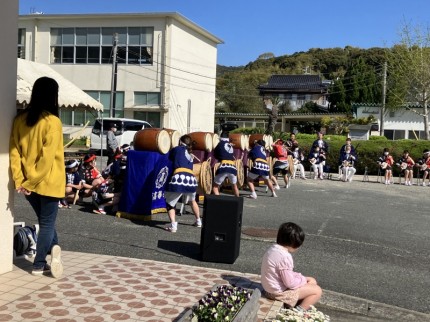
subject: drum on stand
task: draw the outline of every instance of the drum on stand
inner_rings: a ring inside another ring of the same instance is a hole
[[[163,129],[167,131],[171,139],[171,149],[179,145],[179,141],[181,137],[181,135],[179,131],[171,129]]]
[[[268,149],[270,148],[269,142],[271,136],[263,134],[251,134],[249,137],[249,147],[252,148],[254,147],[255,143],[255,141],[262,140],[266,141],[265,142],[265,148]]]
[[[212,190],[212,173],[210,163],[211,162],[210,157],[209,159],[200,163],[193,164],[193,172],[195,176],[198,183],[198,186],[197,193],[210,194]]]
[[[192,139],[195,143],[195,145],[193,145],[193,150],[200,150],[209,152],[212,151],[213,147],[213,142],[211,133],[207,132],[193,132],[188,134]]]
[[[215,149],[215,148],[218,144],[220,140],[219,135],[215,133],[212,133],[212,148]]]
[[[159,152],[165,154],[170,151],[171,145],[171,139],[168,132],[166,130],[158,128],[146,128],[148,129],[143,129],[136,132],[133,140],[134,144],[134,150],[139,151],[152,151]]]
[[[229,138],[230,142],[233,146],[235,149],[246,150],[247,146],[247,137],[244,135],[240,133],[232,133],[234,134],[229,134]]]
[[[250,145],[249,143],[250,139],[250,135],[245,135],[245,143],[246,141],[245,146],[245,150],[250,150]]]

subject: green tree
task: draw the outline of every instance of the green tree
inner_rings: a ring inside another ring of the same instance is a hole
[[[392,48],[386,50],[387,68],[387,109],[392,110],[405,109],[409,109],[422,117],[424,124],[425,139],[429,141],[429,118],[428,103],[430,99],[430,31],[417,26],[413,28],[409,25],[405,25],[402,30],[399,43]]]

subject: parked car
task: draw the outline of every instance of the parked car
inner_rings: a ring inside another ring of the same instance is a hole
[[[91,141],[90,145],[90,149],[95,150],[101,150],[102,146],[104,151],[106,148],[106,133],[110,128],[110,124],[114,123],[117,128],[115,135],[117,139],[120,146],[124,144],[132,145],[132,141],[136,132],[143,129],[152,127],[148,122],[144,121],[131,119],[121,118],[104,118],[102,123],[102,119],[97,119],[94,124],[92,130],[90,139]],[[101,135],[101,130],[102,124],[103,122],[103,135]]]

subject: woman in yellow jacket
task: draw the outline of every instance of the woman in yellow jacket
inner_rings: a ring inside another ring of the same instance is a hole
[[[61,258],[61,249],[58,245],[58,240],[55,225],[58,209],[58,201],[65,196],[65,172],[62,124],[58,116],[58,85],[55,80],[47,77],[41,77],[34,84],[30,102],[27,108],[15,118],[10,139],[10,165],[15,186],[18,193],[23,193],[37,215],[40,229],[37,241],[36,255],[33,265],[32,275],[50,274],[57,279],[62,275],[63,269]],[[51,253],[51,264],[47,264],[46,257],[49,252]]]

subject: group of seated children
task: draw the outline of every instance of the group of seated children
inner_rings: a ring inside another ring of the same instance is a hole
[[[428,178],[428,184],[430,187],[430,178],[429,174],[430,170],[430,151],[426,149],[423,152],[422,158],[420,158],[416,163],[411,156],[408,150],[404,150],[403,154],[399,160],[395,162],[393,157],[391,156],[388,148],[384,148],[383,156],[379,157],[377,162],[384,173],[384,184],[388,185],[393,183],[393,174],[392,172],[394,164],[399,167],[402,175],[404,176],[404,185],[412,186],[413,172],[414,166],[418,167],[418,176],[421,172],[423,180],[422,185],[426,187],[426,178]]]
[[[118,204],[125,175],[126,161],[126,156],[129,146],[125,144],[121,148],[121,153],[115,155],[115,159],[113,163],[109,164],[102,173],[96,168],[96,155],[92,154],[86,154],[81,164],[76,160],[68,160],[65,165],[66,171],[66,177],[65,198],[59,202],[59,208],[70,208],[70,204],[78,201],[82,202],[84,198],[91,197],[95,209],[92,211],[99,214],[106,214],[105,207],[110,206],[114,206]]]

